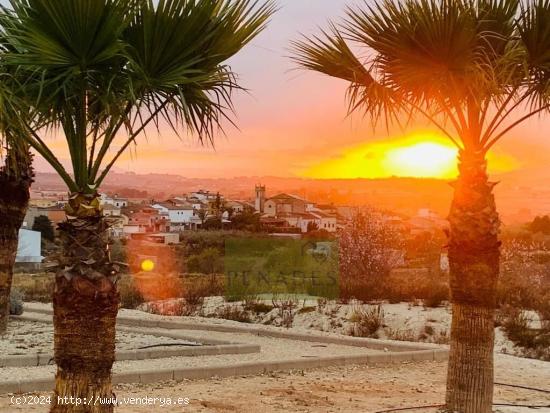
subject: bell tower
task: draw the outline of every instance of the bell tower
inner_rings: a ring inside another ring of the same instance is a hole
[[[255,188],[255,208],[256,212],[263,213],[264,211],[265,199],[266,189],[265,185],[256,185]]]

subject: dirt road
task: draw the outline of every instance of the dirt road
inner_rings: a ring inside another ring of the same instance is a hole
[[[154,405],[143,405],[131,404],[121,405],[115,410],[119,413],[184,412],[223,413],[227,412],[260,413],[298,412],[319,413],[339,412],[370,413],[390,408],[422,405],[441,404],[444,398],[446,362],[423,362],[384,366],[354,366],[342,368],[328,368],[303,372],[279,373],[269,375],[195,381],[158,383],[151,385],[124,385],[117,387],[116,394],[119,400],[129,402],[130,398],[158,397]],[[527,386],[549,388],[550,384],[550,363],[499,355],[496,358],[496,381]],[[526,390],[495,386],[495,402],[518,404],[550,405],[550,395]],[[8,397],[0,397],[0,411],[7,413],[26,412],[47,413],[47,406],[14,405]],[[550,412],[550,408],[538,409],[495,407],[496,411],[510,413]],[[433,412],[437,409],[422,409],[415,412]],[[174,405],[170,406],[165,405],[168,397]],[[189,405],[184,404],[184,398],[189,398]]]

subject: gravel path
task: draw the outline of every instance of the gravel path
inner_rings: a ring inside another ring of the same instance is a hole
[[[53,353],[53,325],[30,321],[10,320],[7,334],[0,337],[0,354],[5,355],[24,355],[40,353]],[[125,332],[117,332],[116,343],[118,350],[130,350],[139,348],[144,346],[168,343],[173,343],[184,342],[181,340],[165,337],[157,337],[145,334],[141,334]]]
[[[371,349],[338,345],[265,337],[244,333],[240,334],[232,333],[193,331],[185,331],[186,336],[199,342],[204,338],[215,339],[250,344],[257,344],[261,346],[261,352],[243,355],[234,354],[228,355],[185,357],[178,357],[148,360],[130,361],[123,361],[115,363],[114,372],[127,372],[141,370],[145,368],[160,369],[179,367],[203,367],[221,365],[226,365],[232,363],[260,361],[278,361],[284,359],[293,359],[303,357],[351,355],[372,354],[380,352]],[[39,367],[13,368],[0,368],[0,381],[6,380],[23,379],[27,377],[40,378],[51,377],[55,371],[54,366],[43,366]],[[146,329],[146,331],[162,331],[162,329]],[[166,338],[161,340],[166,342]]]

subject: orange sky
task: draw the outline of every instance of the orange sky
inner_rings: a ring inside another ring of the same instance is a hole
[[[418,145],[426,135],[433,144],[435,131],[426,124],[416,125],[404,134],[397,130],[387,132],[383,127],[374,132],[369,121],[361,116],[346,118],[345,83],[313,73],[295,70],[289,59],[289,40],[297,38],[299,32],[313,33],[329,19],[342,15],[345,5],[359,2],[351,0],[318,0],[312,1],[278,0],[281,10],[274,16],[269,28],[230,63],[240,77],[241,84],[250,90],[249,94],[241,93],[235,97],[239,130],[227,125],[227,136],[218,136],[215,149],[200,147],[191,137],[180,141],[174,134],[163,129],[160,137],[152,131],[146,139],[142,137],[136,150],[123,157],[117,165],[118,170],[142,173],[155,172],[180,174],[188,177],[279,176],[303,176],[321,178],[373,177],[395,175],[411,175],[415,162],[410,160],[417,154],[436,153],[446,158],[450,155],[445,146],[437,147],[418,146],[407,152],[395,152],[396,147]],[[534,119],[514,132],[499,144],[490,160],[494,173],[532,166],[544,165],[550,155],[550,116],[545,119]],[[449,162],[440,168],[442,177],[453,176],[454,170]],[[58,139],[53,145],[62,159],[68,154]],[[391,167],[399,163],[410,161],[411,167]],[[434,175],[428,168],[427,176]]]

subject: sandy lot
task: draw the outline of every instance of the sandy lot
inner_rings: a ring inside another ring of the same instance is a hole
[[[418,304],[402,302],[394,304],[380,303],[383,314],[383,326],[375,333],[374,338],[407,341],[444,344],[448,341],[451,321],[451,308],[448,303],[437,308],[429,308]],[[321,307],[316,299],[306,301],[298,301],[294,314],[291,330],[305,334],[309,333],[350,336],[355,324],[351,319],[357,310],[373,310],[378,304],[367,304],[351,301],[347,304],[341,304],[334,301],[329,301]],[[207,297],[203,305],[194,316],[183,317],[171,315],[171,310],[176,300],[161,301],[152,304],[164,315],[152,314],[150,305],[142,305],[140,310],[119,309],[119,315],[130,318],[139,318],[190,322],[200,324],[215,324],[231,326],[242,326],[243,323],[216,317],[216,312],[225,306],[242,307],[242,302],[226,303],[223,297]],[[250,320],[257,328],[278,329],[281,321],[277,308],[268,312],[253,315]],[[522,356],[523,351],[506,338],[501,328],[495,328],[495,352],[505,354]],[[27,312],[37,308],[51,311],[51,304],[29,303]],[[526,312],[535,327],[539,327],[540,321],[536,313]],[[431,330],[430,334],[424,334],[428,326]],[[264,300],[264,304],[271,304],[271,300]],[[305,307],[312,311],[300,311]]]
[[[333,412],[372,413],[385,409],[412,406],[439,404],[443,402],[445,387],[445,376],[446,362],[424,362],[382,366],[354,366],[343,368],[330,368],[302,372],[282,373],[253,377],[243,377],[194,381],[158,383],[153,385],[125,385],[117,387],[116,394],[119,399],[132,397],[189,398],[189,406],[152,406],[122,405],[117,408],[117,413],[180,412],[223,413],[230,412],[273,413],[292,412],[327,413]],[[536,387],[550,387],[550,364],[538,361],[523,359],[518,360],[513,356],[497,355],[496,360],[496,381]],[[495,402],[522,404],[550,405],[550,394],[497,386],[495,392]],[[44,413],[48,411],[48,406],[15,406],[8,397],[0,397],[0,411],[7,413],[25,412]],[[550,408],[538,409],[499,407],[495,411],[506,413],[550,412]],[[435,412],[437,409],[418,409],[411,412]]]
[[[316,299],[306,301],[297,301],[297,307],[294,314],[291,330],[303,333],[314,331],[349,336],[354,329],[353,315],[356,311],[373,310],[380,304],[383,315],[383,325],[372,337],[383,339],[445,344],[449,339],[451,320],[451,306],[447,303],[439,307],[431,308],[422,306],[420,302],[416,303],[401,303],[391,304],[386,302],[377,304],[367,304],[351,301],[346,304],[329,301],[320,307]],[[198,323],[213,323],[231,325],[239,325],[233,321],[216,318],[216,311],[225,306],[242,307],[242,302],[226,303],[223,297],[207,297],[204,304],[194,317],[178,317],[170,316],[170,310],[175,300],[169,300],[153,303],[153,306],[171,320],[183,320]],[[501,328],[495,328],[495,352],[521,356],[523,352],[507,339]],[[266,327],[279,326],[281,321],[276,308],[264,314],[257,314],[250,319],[253,324]],[[129,317],[142,317],[159,318],[157,316],[133,310],[120,310],[120,314]],[[527,311],[526,315],[532,320],[533,327],[539,327],[540,321],[536,313]],[[151,304],[140,306],[146,313],[151,310]],[[300,311],[305,307],[312,311]],[[265,300],[264,303],[271,304],[271,300]],[[426,335],[427,327],[431,331]]]

